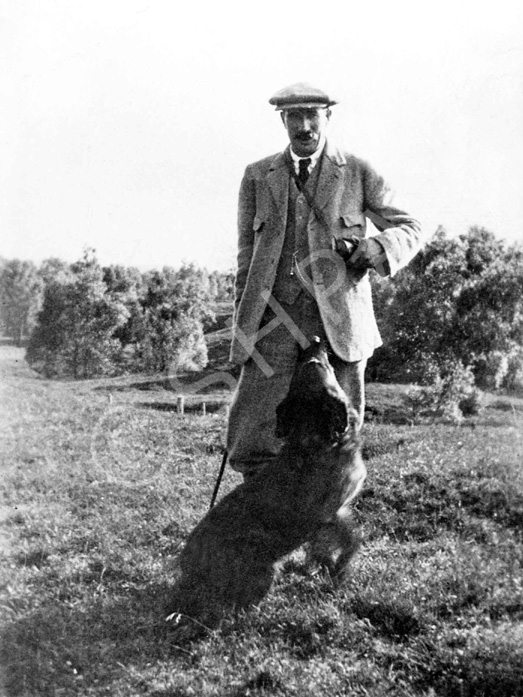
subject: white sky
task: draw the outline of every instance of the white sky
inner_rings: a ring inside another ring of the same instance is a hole
[[[430,234],[442,223],[452,235],[466,232],[470,225],[481,224],[507,240],[523,239],[523,2],[519,1],[327,0],[261,0],[257,2],[149,0],[0,0],[0,257],[40,260],[54,255],[71,262],[79,258],[85,246],[95,247],[100,263],[152,268],[193,260],[211,269],[235,266],[237,193],[245,165],[286,147],[285,131],[267,99],[279,88],[301,79],[333,91],[342,102],[332,113],[331,138],[366,159],[390,180],[411,214],[421,218]]]

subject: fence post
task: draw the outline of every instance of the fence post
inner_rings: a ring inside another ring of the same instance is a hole
[[[177,413],[180,415],[184,415],[185,397],[183,396],[178,396],[177,401]]]

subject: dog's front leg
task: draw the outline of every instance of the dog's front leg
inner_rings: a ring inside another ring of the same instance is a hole
[[[361,530],[355,526],[351,513],[347,515],[347,509],[343,508],[336,514],[335,519],[323,525],[311,541],[309,551],[309,560],[326,570],[336,584],[342,583],[346,576],[347,568],[352,558],[361,546],[362,538]]]
[[[352,514],[346,514],[346,509],[342,509],[343,511],[341,516],[337,513],[335,526],[338,540],[339,552],[331,574],[337,584],[343,583],[346,577],[348,567],[352,559],[362,544],[363,537],[361,529],[355,525]]]

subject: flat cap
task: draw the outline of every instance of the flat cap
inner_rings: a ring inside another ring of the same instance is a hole
[[[318,88],[304,82],[298,82],[282,89],[277,92],[269,99],[269,103],[275,106],[277,110],[281,110],[299,108],[316,108],[329,107],[337,103],[330,95]]]

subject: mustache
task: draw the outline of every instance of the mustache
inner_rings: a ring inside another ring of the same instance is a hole
[[[315,134],[311,132],[301,132],[295,135],[296,140],[305,141],[312,140],[315,136]]]

